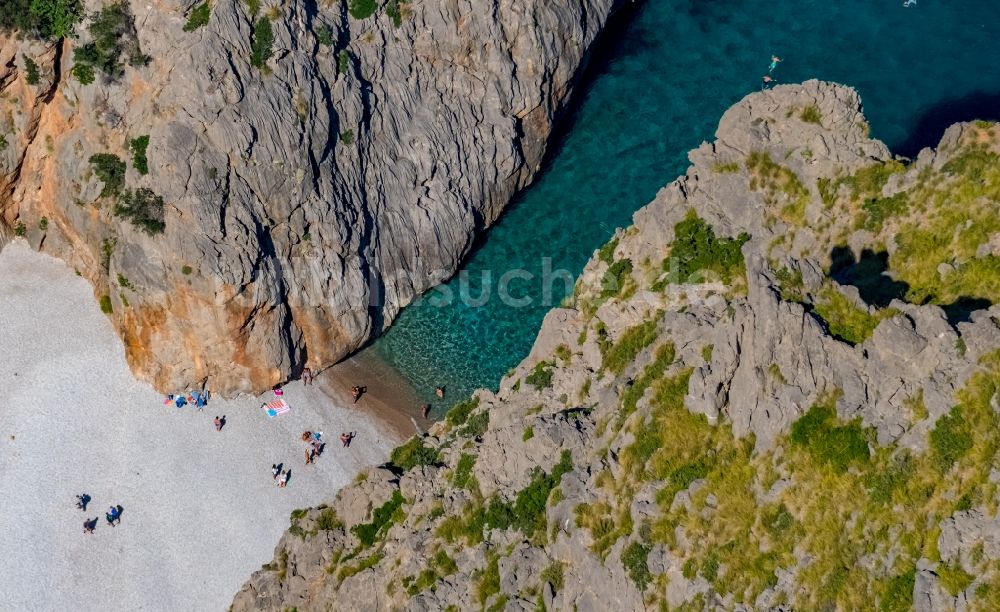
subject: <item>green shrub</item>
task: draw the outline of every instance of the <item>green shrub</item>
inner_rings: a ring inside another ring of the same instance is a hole
[[[950,595],[954,597],[969,587],[969,586],[975,578],[963,570],[961,566],[957,564],[953,566],[940,564],[936,571],[941,585]]]
[[[393,450],[390,457],[391,463],[404,471],[408,471],[419,465],[432,465],[440,462],[440,456],[436,449],[425,446],[420,438],[412,437],[409,441]]]
[[[211,12],[210,3],[206,0],[194,8],[189,15],[186,23],[183,28],[183,32],[192,32],[208,24],[210,19]]]
[[[402,23],[402,18],[401,3],[406,0],[388,0],[385,9],[386,14],[390,17],[395,27],[400,27]]]
[[[639,542],[633,541],[625,549],[622,554],[622,564],[640,592],[644,592],[646,588],[651,581],[652,577],[648,567],[648,556],[652,548]]]
[[[893,577],[889,582],[886,590],[880,601],[879,608],[880,612],[909,612],[912,608],[913,594],[913,590],[915,582],[915,569],[912,569],[900,575]]]
[[[551,585],[554,592],[561,590],[564,584],[564,564],[558,561],[554,561],[541,572],[540,577],[542,583]]]
[[[47,230],[49,226],[49,222],[47,218],[43,216],[39,221],[39,230],[43,232],[47,231]]]
[[[26,235],[27,229],[24,223],[18,220],[14,227],[14,235],[18,237],[23,237]]]
[[[181,273],[186,276],[191,274],[193,272],[193,268],[189,265],[183,265],[181,269]]]
[[[38,67],[35,61],[26,55],[23,55],[23,59],[25,66],[25,79],[27,84],[34,86],[39,84],[40,78]]]
[[[358,537],[364,547],[372,546],[377,538],[393,524],[394,517],[405,501],[400,491],[396,489],[389,500],[373,512],[373,520],[369,523],[355,525],[351,531]]]
[[[116,217],[124,218],[148,235],[162,234],[165,229],[164,214],[164,204],[163,199],[148,188],[139,188],[134,191],[126,190],[121,193],[115,206],[113,212]]]
[[[256,22],[253,29],[252,37],[250,63],[255,67],[259,69],[265,68],[268,59],[272,56],[273,52],[274,35],[271,23],[266,17],[261,17]]]
[[[148,162],[146,153],[149,142],[149,135],[142,135],[130,141],[129,146],[133,154],[133,165],[139,174],[144,175],[148,175]]]
[[[603,353],[603,367],[617,375],[621,374],[636,358],[639,353],[654,342],[657,337],[657,320],[651,320],[625,330],[618,341]]]
[[[529,374],[525,377],[524,381],[537,389],[543,389],[551,386],[554,371],[552,362],[542,361],[537,364]]]
[[[84,63],[76,63],[71,69],[71,73],[74,78],[83,85],[88,85],[94,82],[96,76],[93,68],[91,65]]]
[[[121,1],[106,6],[91,16],[88,29],[93,41],[73,50],[75,64],[89,66],[89,75],[86,68],[80,68],[81,74],[77,74],[76,65],[73,73],[82,83],[87,84],[85,79],[89,76],[92,83],[94,70],[99,70],[112,80],[120,78],[125,72],[121,59],[124,54],[129,65],[136,67],[146,65],[150,58],[141,52],[133,18],[127,2]]]
[[[773,161],[767,152],[751,152],[747,158],[746,165],[751,177],[749,185],[751,190],[763,193],[765,202],[773,207],[783,204],[778,213],[784,221],[792,225],[802,225],[805,221],[806,208],[810,199],[810,192],[802,183],[795,172]]]
[[[343,522],[339,520],[336,511],[332,508],[327,507],[327,508],[322,509],[320,515],[316,521],[316,529],[323,531],[332,531],[344,528]]]
[[[930,445],[936,464],[942,472],[949,470],[955,462],[973,447],[973,439],[972,432],[963,414],[961,406],[954,406],[949,413],[939,418],[934,429],[930,432],[929,439]]]
[[[487,430],[489,422],[489,412],[484,410],[471,417],[466,424],[458,433],[461,437],[477,438],[483,435]]]
[[[322,24],[314,31],[317,38],[317,42],[321,45],[328,47],[334,46],[335,42],[334,31],[328,24]]]
[[[113,307],[111,299],[109,295],[101,296],[99,302],[101,311],[105,314],[111,315],[113,311]]]
[[[860,424],[860,419],[853,420],[845,425],[839,425],[835,409],[836,395],[832,395],[813,405],[805,414],[792,424],[790,436],[792,443],[807,450],[814,459],[829,466],[838,473],[843,473],[853,464],[867,462],[870,456],[866,435]]]
[[[803,108],[800,114],[800,118],[803,122],[812,123],[818,125],[822,125],[822,116],[818,107],[814,105],[810,105]]]
[[[125,162],[115,155],[108,153],[93,154],[89,159],[89,163],[92,165],[94,173],[103,183],[103,187],[99,197],[106,197],[117,196],[121,191],[124,184],[126,166]]]
[[[374,14],[377,8],[376,0],[350,0],[349,7],[349,12],[352,17],[358,20],[364,19]]]
[[[880,506],[889,504],[897,491],[903,490],[914,474],[915,469],[912,457],[908,452],[901,452],[884,468],[866,475],[865,484],[868,489],[871,502],[876,505]]]
[[[630,259],[622,259],[611,264],[603,276],[602,281],[600,297],[606,299],[620,294],[621,291],[630,277],[633,270],[633,265]]]
[[[857,306],[832,285],[826,285],[819,291],[814,307],[814,311],[826,324],[831,335],[852,345],[857,345],[869,339],[882,319],[896,314],[895,310],[889,309],[883,310],[874,315]]]
[[[882,230],[884,224],[888,219],[901,216],[906,213],[909,207],[909,197],[904,191],[886,198],[882,197],[869,198],[862,204],[862,209],[865,214],[864,227],[869,230],[876,233]]]
[[[664,261],[663,270],[670,273],[666,281],[672,284],[705,282],[715,275],[723,283],[730,284],[744,272],[744,261],[741,248],[743,244],[749,240],[749,234],[743,233],[734,239],[718,238],[710,225],[699,217],[694,211],[690,211],[685,219],[675,225],[674,231],[675,235],[668,258]]]
[[[614,253],[619,243],[619,239],[616,237],[610,241],[603,245],[598,251],[597,255],[599,260],[604,262],[610,267],[614,262]]]
[[[458,403],[450,409],[445,418],[446,422],[453,427],[459,425],[464,424],[473,410],[477,408],[479,404],[479,399],[476,395],[468,399]]]
[[[487,565],[485,569],[476,571],[473,575],[476,581],[475,590],[477,601],[481,604],[485,605],[486,601],[493,595],[500,592],[499,557],[496,553],[488,553]]]
[[[459,489],[465,489],[469,483],[470,478],[472,474],[472,470],[476,462],[476,456],[471,454],[461,453],[454,472],[452,476],[452,484]]]
[[[529,425],[525,429],[521,439],[524,441],[528,441],[534,437],[533,427]]]
[[[337,62],[338,74],[344,74],[348,71],[350,64],[350,56],[347,50],[341,50],[337,56]]]
[[[354,140],[355,140],[353,130],[346,130],[340,134],[339,138],[341,142],[345,145],[349,145],[353,144]]]
[[[738,172],[740,169],[740,164],[736,162],[725,163],[717,162],[713,164],[713,172],[721,174],[730,174]]]
[[[711,553],[706,559],[701,569],[701,573],[704,578],[710,582],[715,581],[718,576],[718,571],[720,567],[721,563],[718,557],[715,553]]]
[[[59,39],[71,36],[75,26],[82,14],[83,8],[80,0],[4,0],[0,5],[0,31],[19,30],[29,37],[44,39]]]

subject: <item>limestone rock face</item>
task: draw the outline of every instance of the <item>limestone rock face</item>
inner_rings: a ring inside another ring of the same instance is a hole
[[[1000,184],[1000,125],[962,124],[950,128],[939,147],[904,166],[867,135],[857,93],[846,87],[813,81],[749,95],[724,115],[715,140],[692,151],[689,171],[664,189],[586,265],[570,305],[549,312],[529,356],[491,391],[480,391],[422,438],[412,440],[385,465],[296,522],[276,546],[275,561],[251,577],[234,599],[234,611],[355,609],[372,610],[645,610],[662,608],[764,610],[859,608],[937,610],[988,607],[1000,591],[1000,474],[994,466],[1000,442],[1000,306],[995,305],[997,268],[978,276],[999,227],[996,185]],[[926,225],[939,237],[965,236],[960,248],[914,251],[908,242]],[[937,282],[937,267],[945,258],[962,285]],[[978,223],[954,217],[981,212]],[[318,522],[323,511],[343,520]],[[952,302],[950,287],[966,297]],[[887,258],[865,250],[886,248]]]
[[[183,31],[196,0],[128,1],[140,49],[150,60],[113,81],[98,73],[94,84],[84,85],[71,75],[75,49],[91,40],[84,22],[78,39],[47,45],[0,33],[0,88],[9,111],[0,126],[8,145],[0,150],[0,233],[22,232],[34,246],[63,258],[94,283],[97,296],[108,296],[134,372],[165,391],[204,383],[220,393],[259,391],[297,374],[307,364],[315,369],[332,364],[381,332],[413,297],[451,275],[479,232],[495,220],[514,192],[528,184],[541,163],[548,136],[571,93],[582,62],[615,5],[615,0],[462,2],[439,0],[378,3],[374,14],[358,21],[349,13],[347,1],[262,3],[257,16],[243,0],[213,1],[207,26]],[[114,206],[88,159],[109,152],[128,162],[126,189],[148,188],[164,199],[165,233],[151,236],[112,214]],[[272,55],[260,69],[249,63],[262,18],[273,30]],[[138,173],[127,143],[148,135],[148,175]],[[39,66],[38,84],[26,83],[26,60]],[[90,13],[104,6],[97,0],[86,0]]]

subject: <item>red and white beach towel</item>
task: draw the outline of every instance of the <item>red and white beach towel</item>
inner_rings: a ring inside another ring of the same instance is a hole
[[[284,399],[280,399],[263,405],[264,408],[269,418],[272,418],[276,416],[290,411],[290,406]]]

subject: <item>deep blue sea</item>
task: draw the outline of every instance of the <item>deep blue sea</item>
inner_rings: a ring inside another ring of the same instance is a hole
[[[434,385],[447,385],[449,404],[479,387],[495,388],[500,378],[527,354],[545,313],[565,295],[560,283],[548,304],[542,301],[543,283],[514,280],[509,287],[514,297],[532,297],[531,307],[506,306],[497,296],[498,280],[507,269],[521,268],[541,277],[544,258],[576,275],[597,248],[608,240],[616,227],[629,225],[631,214],[687,168],[686,152],[712,137],[723,111],[759,86],[773,53],[783,58],[774,75],[784,83],[816,78],[850,84],[860,91],[873,134],[901,155],[914,155],[921,147],[935,144],[946,126],[958,120],[1000,119],[1000,0],[922,0],[906,9],[900,0],[648,0],[630,5],[617,17],[597,47],[576,95],[575,105],[550,149],[545,167],[535,182],[514,201],[465,262],[463,270],[471,280],[470,297],[479,297],[483,272],[492,272],[490,299],[483,306],[470,306],[457,299],[443,307],[438,289],[408,308],[374,348],[429,398]],[[446,293],[458,291],[458,276],[445,286]],[[439,417],[445,406],[437,403],[433,413]]]

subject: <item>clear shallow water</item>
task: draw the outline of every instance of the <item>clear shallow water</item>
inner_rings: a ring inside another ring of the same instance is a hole
[[[557,282],[552,300],[543,303],[541,282],[514,281],[510,293],[533,298],[531,307],[508,307],[497,296],[497,280],[507,270],[519,267],[541,277],[545,257],[576,276],[593,252],[664,186],[687,169],[687,151],[710,139],[724,110],[758,87],[772,53],[784,58],[774,75],[784,83],[816,78],[851,84],[860,91],[873,134],[899,154],[910,155],[937,142],[947,124],[977,118],[1000,119],[1000,4],[993,0],[920,0],[918,5],[905,9],[899,0],[780,1],[744,0],[651,0],[625,10],[596,51],[577,99],[578,105],[552,148],[544,171],[484,237],[464,265],[472,296],[480,295],[482,272],[493,272],[491,299],[481,307],[470,307],[457,300],[442,308],[438,289],[405,310],[375,348],[424,394],[440,383],[448,386],[450,403],[479,387],[495,388],[500,378],[527,354],[545,313],[559,302],[566,290]],[[459,291],[458,276],[443,288],[448,293]]]

